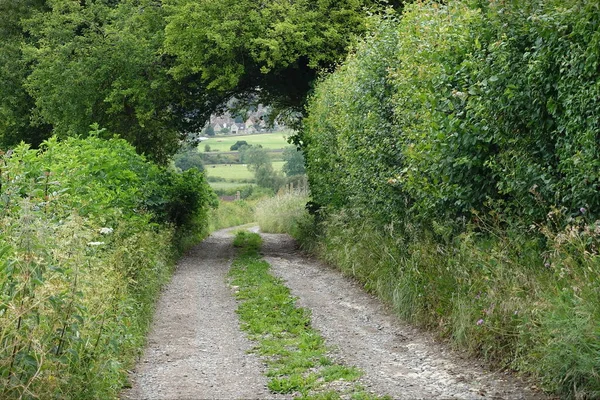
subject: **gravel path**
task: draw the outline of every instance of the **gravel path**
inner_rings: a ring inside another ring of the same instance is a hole
[[[262,234],[264,242],[263,249],[264,258],[272,265],[272,272],[284,280],[286,285],[298,299],[298,304],[311,310],[313,326],[321,332],[327,343],[335,348],[335,357],[348,365],[356,366],[365,372],[362,384],[375,393],[391,395],[393,399],[505,399],[510,400],[548,398],[509,375],[491,373],[474,361],[461,358],[454,352],[434,340],[430,334],[408,326],[400,321],[377,299],[364,292],[357,283],[342,276],[340,272],[309,258],[297,251],[295,241],[286,235]]]
[[[389,395],[396,399],[543,399],[547,398],[511,377],[487,372],[475,362],[462,359],[424,333],[401,323],[379,301],[365,293],[351,280],[344,278],[336,271],[298,252],[294,241],[286,235],[263,234],[265,259],[273,266],[273,273],[284,279],[286,284],[299,299],[298,304],[312,311],[314,325],[334,349],[334,358],[348,365],[357,366],[366,373],[361,382],[370,392]],[[125,400],[151,399],[155,400],[244,399],[281,399],[286,397],[272,395],[266,387],[263,364],[256,356],[246,353],[252,346],[240,329],[236,310],[237,304],[225,280],[234,253],[229,229],[213,234],[181,260],[171,282],[165,290],[158,304],[146,351],[132,377],[133,387],[123,392],[121,398]]]
[[[237,304],[225,281],[233,256],[232,235],[226,230],[216,232],[191,251],[181,260],[171,281],[159,300],[145,353],[132,377],[133,387],[122,394],[122,399],[140,400],[258,399],[274,398],[266,387],[267,379],[263,376],[264,366],[257,357],[246,352],[253,346],[239,328],[239,319],[235,312]]]

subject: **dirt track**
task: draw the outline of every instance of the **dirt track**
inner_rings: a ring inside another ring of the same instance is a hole
[[[433,340],[429,335],[401,323],[376,299],[366,294],[352,281],[343,277],[336,271],[298,252],[292,239],[284,235],[262,234],[265,241],[263,252],[266,259],[273,267],[273,273],[284,279],[301,306],[312,310],[313,323],[333,349],[332,356],[348,365],[357,366],[365,372],[362,383],[369,391],[382,395],[387,394],[396,399],[541,399],[546,398],[509,375],[490,373],[475,362],[464,359]],[[235,309],[237,305],[226,282],[226,275],[233,255],[232,236],[226,229],[213,234],[181,260],[172,281],[164,292],[159,303],[145,353],[132,377],[133,387],[122,394],[122,399],[280,399],[289,397],[271,394],[266,387],[267,379],[263,376],[264,366],[256,356],[246,353],[252,346],[240,329]]]

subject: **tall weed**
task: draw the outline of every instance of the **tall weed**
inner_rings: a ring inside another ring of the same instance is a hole
[[[231,202],[219,201],[217,206],[210,210],[208,218],[210,232],[225,228],[247,224],[255,221],[254,213],[256,201],[240,200],[239,201]]]

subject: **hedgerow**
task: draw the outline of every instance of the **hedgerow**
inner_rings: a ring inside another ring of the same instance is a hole
[[[537,375],[547,389],[567,397],[594,398],[600,394],[598,347],[600,319],[596,286],[600,283],[600,220],[600,92],[600,4],[583,0],[551,0],[530,2],[457,0],[444,5],[432,1],[407,5],[401,18],[391,14],[372,18],[370,32],[336,71],[320,80],[309,103],[302,134],[312,197],[311,210],[318,209],[317,247],[324,257],[364,281],[367,287],[393,303],[401,315],[414,322],[439,330],[458,344],[502,367],[509,367]]]
[[[154,301],[162,284],[169,278],[173,259],[187,235],[202,235],[206,225],[206,214],[211,195],[202,175],[193,171],[182,175],[160,168],[137,155],[134,148],[121,139],[102,140],[93,134],[87,139],[47,140],[40,150],[33,150],[23,144],[0,156],[0,397],[70,399],[115,398],[126,381],[126,372],[143,344]]]
[[[311,153],[307,154],[315,200],[334,207],[345,204],[349,197],[356,203],[371,204],[373,213],[380,213],[380,201],[392,202],[384,213],[389,216],[399,209],[410,209],[412,218],[455,218],[471,215],[471,210],[496,209],[524,223],[544,221],[551,207],[565,207],[569,215],[576,216],[584,209],[591,220],[597,215],[600,185],[598,139],[600,109],[598,91],[599,24],[598,5],[579,0],[519,4],[515,2],[487,3],[456,1],[445,7],[433,3],[408,6],[400,21],[387,17],[373,20],[371,33],[337,71],[320,82],[311,102],[303,138]]]

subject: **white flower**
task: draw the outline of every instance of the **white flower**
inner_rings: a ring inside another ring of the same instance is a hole
[[[103,245],[106,243],[104,242],[87,242],[88,246],[98,246]]]
[[[107,227],[102,227],[104,228],[100,228],[99,231],[100,234],[111,234],[113,232],[113,228]]]

